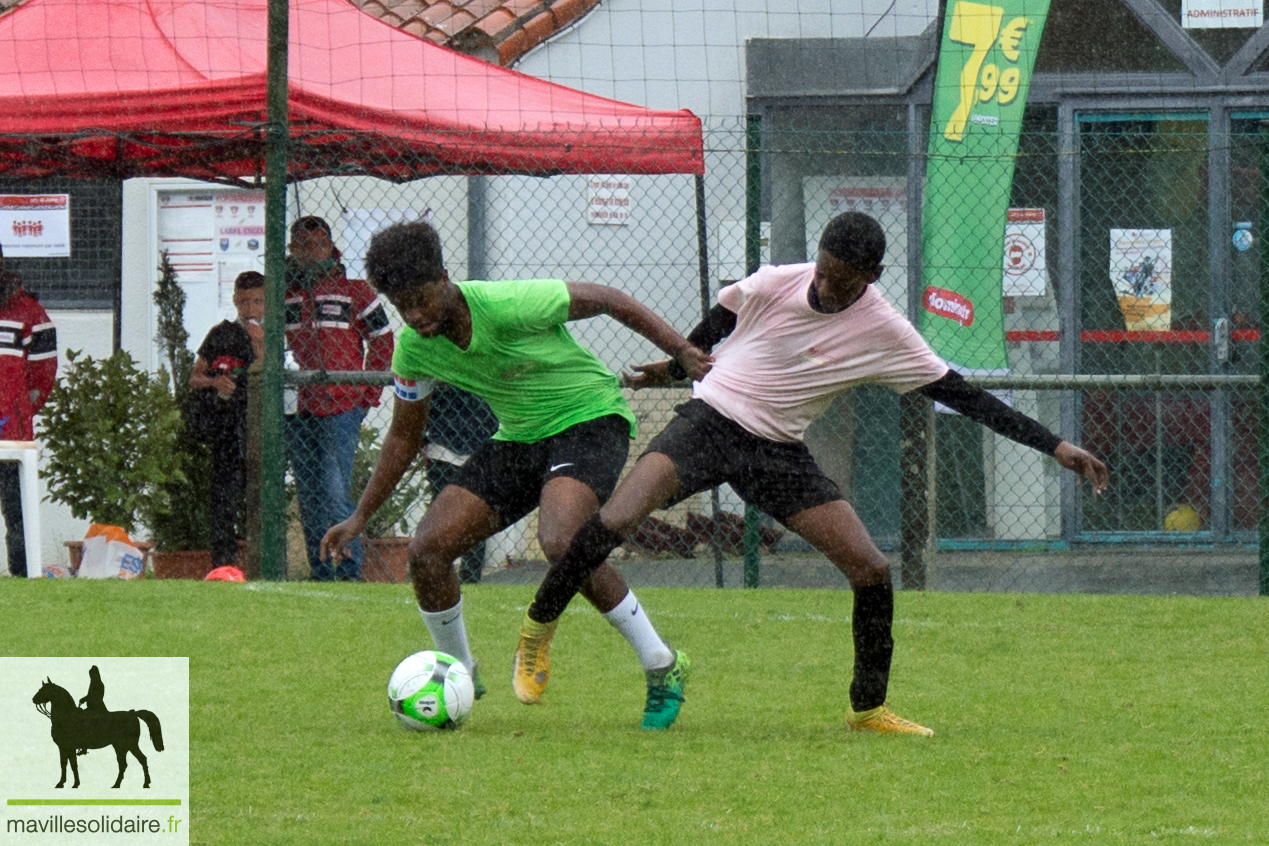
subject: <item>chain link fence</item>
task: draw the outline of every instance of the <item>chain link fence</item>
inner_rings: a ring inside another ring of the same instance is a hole
[[[1256,581],[1254,545],[1260,506],[1257,453],[1261,395],[1257,386],[1259,241],[1233,253],[1230,284],[1212,282],[1206,126],[1188,119],[1092,121],[1080,125],[1077,196],[1073,207],[1059,198],[1062,146],[1054,110],[1034,109],[1027,116],[1015,164],[1010,207],[1044,212],[1030,221],[1030,288],[1008,287],[1009,256],[980,271],[1004,283],[1001,345],[1009,366],[996,374],[969,374],[1023,412],[1108,462],[1112,486],[1096,497],[1054,462],[968,421],[880,388],[865,387],[840,396],[806,436],[813,452],[911,586],[941,589],[1239,592]],[[924,130],[914,138],[902,107],[838,110],[794,109],[753,121],[706,120],[706,176],[439,176],[397,184],[365,177],[320,178],[293,184],[288,193],[289,219],[315,214],[328,222],[348,278],[359,279],[369,236],[388,221],[427,216],[439,230],[453,279],[551,278],[609,284],[635,296],[686,334],[726,286],[758,263],[812,261],[820,229],[836,212],[859,208],[880,220],[888,233],[887,268],[878,286],[895,307],[915,320],[921,289],[920,200],[926,166]],[[702,494],[648,520],[616,555],[631,582],[703,586],[775,585],[842,586],[847,582],[805,543],[724,488]],[[544,568],[533,515],[489,540],[482,554],[484,578],[535,581]],[[569,324],[574,336],[615,371],[662,357],[653,346],[606,317]],[[1243,126],[1233,153],[1232,221],[1258,235],[1261,140],[1256,122]],[[690,393],[686,387],[626,393],[640,424],[631,463]],[[394,508],[390,534],[412,528],[440,481],[420,473]],[[443,461],[462,459],[439,432],[449,426],[467,449],[476,441],[470,410],[434,418],[431,439]],[[1156,249],[1146,275],[1168,283],[1171,297],[1135,302],[1126,290]],[[383,431],[392,401],[386,390],[361,424],[367,433]],[[393,578],[382,552],[366,551],[365,578]],[[915,431],[925,456],[915,481],[903,478]],[[292,533],[290,573],[305,576],[299,532]],[[321,382],[321,352],[292,379]],[[1233,326],[1214,330],[1211,317],[1227,298]],[[358,461],[374,448],[371,433],[360,440]],[[309,457],[292,442],[291,470]],[[1064,208],[1075,208],[1077,227],[1060,220]],[[1151,228],[1120,244],[1141,220]],[[389,326],[401,326],[389,305]]]

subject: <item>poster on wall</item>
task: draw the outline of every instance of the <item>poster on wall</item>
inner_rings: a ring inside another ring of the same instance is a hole
[[[1259,28],[1263,22],[1263,0],[1182,0],[1181,22],[1185,28]]]
[[[6,257],[15,258],[70,257],[69,194],[44,194],[39,195],[0,195],[0,244]]]
[[[264,192],[221,187],[192,187],[156,191],[154,209],[155,267],[158,263],[157,255],[165,249],[186,297],[184,321],[191,349],[196,349],[212,326],[223,320],[234,320],[237,314],[233,301],[234,281],[239,273],[249,270],[264,272]]]
[[[1041,208],[1009,208],[1007,212],[1004,244],[1003,297],[1037,297],[1045,295],[1047,288],[1047,270],[1045,260],[1045,210]]]
[[[216,268],[216,280],[219,288],[218,311],[222,319],[232,319],[237,315],[232,301],[235,278],[242,272],[249,270],[264,271],[265,196],[263,192],[236,190],[217,190],[213,209],[214,261]]]
[[[906,315],[908,298],[907,249],[908,214],[906,177],[810,176],[803,179],[805,210],[806,256],[812,262],[817,255],[819,238],[825,226],[836,215],[849,211],[864,212],[879,222],[886,236],[886,248],[882,278],[875,284],[889,302]]]
[[[216,194],[210,190],[195,191],[165,191],[159,193],[157,216],[157,245],[159,253],[166,252],[169,261],[177,273],[179,281],[186,284],[215,281],[213,208]]]
[[[1166,331],[1171,328],[1172,260],[1172,234],[1170,229],[1110,229],[1110,276],[1125,323],[1125,328],[1130,331]]]

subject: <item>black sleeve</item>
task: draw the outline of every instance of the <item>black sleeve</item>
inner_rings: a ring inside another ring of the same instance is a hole
[[[706,352],[712,351],[713,347],[733,331],[737,321],[736,314],[720,304],[715,304],[707,315],[687,336],[687,340],[700,349]],[[672,360],[669,365],[669,372],[676,379],[684,379],[688,375],[678,360]]]
[[[221,324],[217,324],[211,328],[197,351],[197,355],[202,358],[210,364],[220,353],[223,348],[223,333],[221,329]]]
[[[1053,455],[1062,439],[1035,420],[1011,408],[989,392],[968,382],[957,372],[950,370],[942,378],[916,389],[921,394],[954,410],[1011,440],[1049,455]]]

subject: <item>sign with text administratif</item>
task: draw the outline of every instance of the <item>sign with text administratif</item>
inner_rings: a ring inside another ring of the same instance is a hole
[[[1263,0],[1182,0],[1181,23],[1186,28],[1260,28],[1263,23]]]
[[[1000,0],[993,4],[954,0],[948,7],[939,58],[933,104],[923,219],[923,290],[919,322],[921,332],[935,351],[961,373],[1007,373],[1001,286],[1001,259],[1019,134],[1030,78],[1049,4],[1048,0]]]

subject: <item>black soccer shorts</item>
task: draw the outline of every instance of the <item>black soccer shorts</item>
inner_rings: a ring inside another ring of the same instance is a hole
[[[843,499],[838,485],[825,475],[803,442],[777,442],[755,435],[722,415],[701,399],[693,399],[676,407],[676,416],[650,443],[644,453],[659,452],[670,458],[675,465],[679,481],[679,491],[664,507],[670,506],[690,496],[727,482],[745,501],[784,523],[791,516],[803,510]]]
[[[492,440],[485,442],[464,464],[451,483],[467,490],[479,497],[500,517],[504,525],[513,524],[537,507],[542,489],[549,480],[558,477],[574,478],[594,490],[601,504],[612,494],[629,455],[630,443],[630,423],[619,415],[609,415],[574,425],[555,435],[533,443]]]

